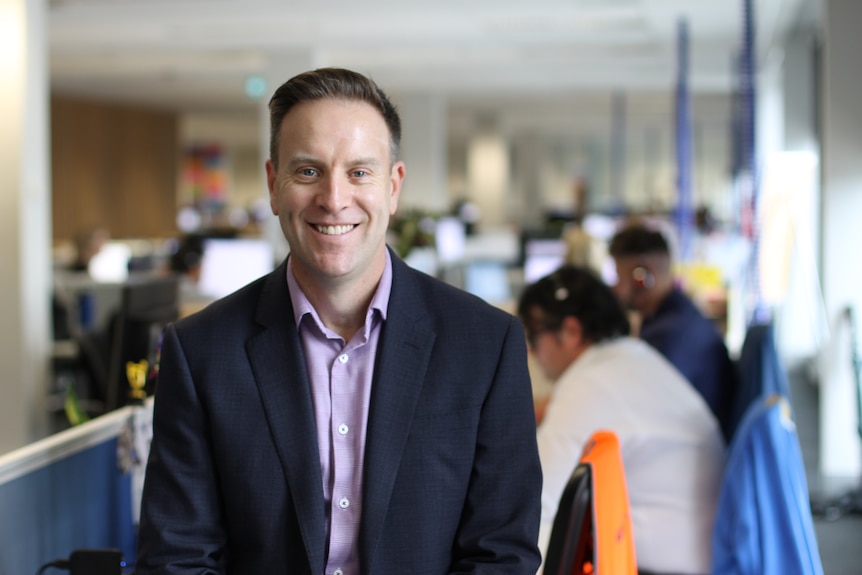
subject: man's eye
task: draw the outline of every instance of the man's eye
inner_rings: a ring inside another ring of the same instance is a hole
[[[308,177],[312,177],[316,175],[317,175],[317,170],[312,168],[306,168],[299,171],[302,176]]]
[[[363,170],[354,170],[352,173],[352,177],[356,178],[360,178],[366,176],[367,172]]]

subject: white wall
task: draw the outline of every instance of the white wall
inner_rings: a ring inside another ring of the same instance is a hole
[[[828,319],[833,326],[832,341],[836,346],[825,356],[821,378],[821,471],[827,476],[858,478],[862,445],[856,431],[854,383],[849,363],[849,343],[846,333],[838,330],[842,310],[851,305],[857,314],[862,313],[862,257],[859,248],[862,244],[862,161],[862,76],[860,69],[859,25],[862,21],[862,3],[857,0],[826,0],[824,16],[822,154],[823,176],[823,285]]]
[[[0,3],[0,106],[0,248],[0,294],[0,321],[4,328],[0,337],[0,431],[0,454],[39,438],[46,431],[45,400],[47,393],[50,334],[51,250],[50,169],[48,147],[48,79],[47,72],[45,2],[38,0],[6,0]]]
[[[451,203],[447,187],[447,139],[446,102],[443,96],[435,94],[399,94],[390,96],[399,111],[402,124],[401,158],[406,164],[406,177],[399,204],[399,210],[403,211],[412,208],[435,213],[447,212]]]
[[[786,296],[776,310],[777,343],[783,358],[790,366],[798,366],[816,359],[825,341],[828,330],[822,296],[820,248],[820,209],[821,201],[820,178],[820,149],[817,125],[817,81],[815,65],[817,42],[814,29],[800,29],[793,32],[785,42],[782,75],[784,150],[798,158],[790,167],[790,171],[780,167],[784,177],[794,177],[794,181],[784,188],[797,192],[792,210],[793,255],[790,267]],[[816,177],[802,180],[799,176],[805,173],[805,163],[814,162]]]

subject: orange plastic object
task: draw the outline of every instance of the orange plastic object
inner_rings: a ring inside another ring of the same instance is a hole
[[[618,439],[615,433],[605,430],[599,430],[592,435],[583,451],[580,462],[590,465],[592,473],[593,519],[593,532],[594,552],[593,563],[588,569],[577,573],[593,573],[597,575],[637,575],[635,547],[623,464]]]

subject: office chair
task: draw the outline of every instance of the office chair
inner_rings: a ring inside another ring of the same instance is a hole
[[[601,429],[593,434],[584,449],[579,462],[564,490],[552,530],[543,573],[547,575],[579,575],[589,573],[597,575],[636,575],[637,571],[634,539],[629,509],[629,503],[619,442],[616,433]]]
[[[56,354],[52,358],[52,367],[55,383],[54,395],[71,387],[76,395],[84,412],[89,416],[101,415],[104,411],[105,390],[107,386],[107,371],[110,341],[109,329],[100,329],[84,330],[76,322],[69,320],[72,312],[55,294],[53,301],[54,337],[55,342],[65,342],[71,344],[70,351]]]
[[[588,573],[586,569],[594,561],[592,510],[591,465],[580,463],[573,472],[563,492],[554,521],[543,572],[546,575],[570,575]]]

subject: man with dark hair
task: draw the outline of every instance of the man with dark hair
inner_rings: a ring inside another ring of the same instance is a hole
[[[539,545],[545,553],[560,497],[589,437],[597,430],[612,430],[619,438],[629,498],[638,565],[641,572],[687,574],[709,573],[711,535],[724,457],[724,446],[717,423],[706,405],[676,369],[649,345],[630,336],[627,316],[609,287],[598,276],[583,267],[566,266],[524,289],[517,311],[526,328],[528,343],[541,369],[554,383],[549,403],[537,434],[543,474],[542,511]]]
[[[737,385],[736,371],[722,337],[713,323],[704,316],[693,302],[675,285],[668,244],[662,234],[641,224],[632,224],[620,230],[612,239],[608,251],[615,261],[618,280],[613,289],[625,306],[639,314],[640,324],[639,336],[663,354],[686,378],[703,397],[718,420],[726,443],[732,438],[731,410]]]
[[[400,125],[396,110],[374,81],[344,69],[321,69],[298,75],[279,87],[271,101],[272,145],[266,168],[271,206],[292,249],[285,262],[270,274],[166,329],[154,410],[154,432],[143,496],[137,574],[426,575],[534,575],[541,561],[537,545],[541,484],[523,327],[517,319],[477,298],[408,267],[384,242],[389,220],[395,212],[406,169],[399,157]]]

